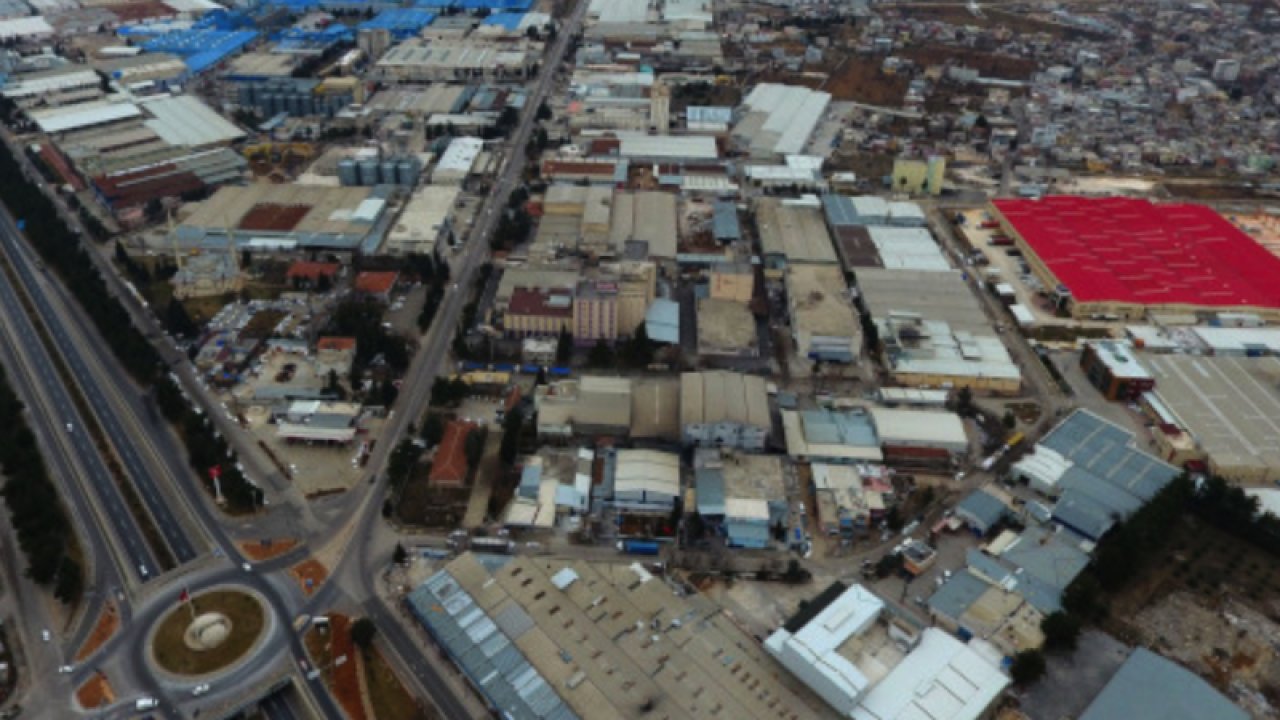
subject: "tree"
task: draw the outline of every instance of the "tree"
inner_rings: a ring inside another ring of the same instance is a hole
[[[552,116],[552,112],[545,100],[539,107],[537,111],[536,119],[540,121],[550,120]]]
[[[421,437],[429,446],[435,446],[441,441],[444,431],[444,423],[442,419],[438,414],[434,413],[428,413],[424,419]]]
[[[1045,674],[1046,666],[1043,654],[1038,650],[1025,650],[1014,656],[1010,669],[1010,676],[1017,685],[1025,687],[1034,683]]]
[[[627,366],[637,369],[646,368],[652,361],[655,350],[654,344],[648,337],[645,323],[641,323],[635,330],[632,337],[628,340],[624,348],[623,358]]]
[[[962,417],[972,417],[976,411],[973,402],[972,390],[968,387],[961,387],[956,395],[955,402],[955,412]]]
[[[464,451],[468,465],[473,468],[477,465],[482,457],[486,438],[486,434],[483,428],[475,428],[467,435],[464,446]]]
[[[198,333],[198,328],[187,312],[182,302],[175,297],[171,297],[165,311],[164,321],[166,329],[173,335],[185,337],[193,337]]]
[[[1045,617],[1041,623],[1041,629],[1045,637],[1044,646],[1046,650],[1055,651],[1070,651],[1075,649],[1081,630],[1081,625],[1079,619],[1062,611],[1057,611]]]
[[[603,369],[612,367],[615,363],[615,354],[612,348],[601,338],[588,354],[588,364],[590,367]]]
[[[524,417],[523,410],[518,406],[512,408],[505,416],[503,424],[504,432],[499,450],[499,455],[503,464],[511,465],[517,456],[519,447],[520,433],[523,426]]]
[[[54,592],[55,597],[62,602],[69,605],[79,599],[83,589],[83,576],[80,566],[72,560],[65,557],[57,570]]]
[[[371,646],[374,639],[377,633],[377,627],[371,619],[367,618],[361,618],[353,622],[349,630],[351,642],[363,652],[367,652]]]
[[[392,562],[397,565],[404,564],[408,558],[408,554],[402,544],[397,543],[393,551],[392,558]]]
[[[334,395],[341,397],[343,393],[338,375],[335,370],[331,369],[328,374],[325,391]]]
[[[573,339],[567,327],[561,329],[561,331],[557,339],[556,356],[556,361],[559,365],[564,366],[570,364],[572,360],[573,350]]]
[[[1002,423],[1006,429],[1011,431],[1017,426],[1017,418],[1011,410],[1007,410],[1002,418]]]

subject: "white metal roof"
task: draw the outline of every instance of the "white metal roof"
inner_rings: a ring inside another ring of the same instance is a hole
[[[768,501],[761,499],[729,497],[725,499],[725,515],[727,519],[736,520],[751,520],[768,522],[770,515]]]
[[[876,621],[884,607],[883,601],[859,585],[852,585],[792,636],[785,628],[776,631],[768,640],[765,647],[785,666],[809,685],[838,710],[846,709],[866,691],[871,681],[848,659],[838,653],[837,649],[851,637],[862,633]]]
[[[191,95],[161,97],[146,101],[141,105],[152,117],[144,123],[164,140],[174,145],[189,147],[198,147],[229,142],[244,137],[245,133],[229,121],[214,111],[196,97]]]
[[[650,136],[645,134],[632,132],[620,132],[616,134],[621,141],[619,154],[624,157],[661,158],[714,159],[719,156],[715,138],[711,136]]]
[[[929,628],[923,631],[919,645],[866,694],[852,714],[853,720],[978,720],[1009,683],[1009,679],[973,649],[938,628]]]
[[[460,137],[452,140],[445,152],[441,156],[437,164],[436,171],[441,170],[464,173],[470,172],[476,160],[483,148],[483,142],[480,138],[468,137]]]
[[[96,102],[32,112],[29,117],[46,133],[58,133],[122,120],[142,116],[141,110],[135,104],[126,102],[117,103],[105,102]]]
[[[799,86],[764,83],[756,86],[743,102],[748,114],[761,113],[767,117],[756,127],[758,120],[749,121],[745,118],[735,129],[735,134],[745,134],[753,149],[764,150],[779,154],[793,154],[801,152],[830,102],[831,94]]]
[[[598,22],[603,23],[645,23],[648,17],[648,4],[631,0],[592,0],[587,14]]]
[[[35,73],[14,76],[9,84],[5,86],[2,93],[5,97],[14,98],[27,97],[70,88],[96,86],[100,85],[100,77],[93,69],[85,67],[69,71],[61,71]]]
[[[962,420],[955,413],[940,411],[914,410],[904,410],[875,407],[869,409],[875,423],[877,432],[883,443],[887,445],[899,444],[916,444],[944,446],[959,449],[967,447],[968,441]]]
[[[880,255],[883,266],[887,269],[900,269],[934,271],[948,271],[952,269],[944,254],[927,229],[912,227],[868,226],[868,234]]]
[[[679,494],[680,482],[679,456],[675,454],[650,450],[620,450],[617,454],[615,481],[615,493],[634,492],[660,493],[674,497]]]
[[[165,5],[180,13],[188,12],[195,13],[199,13],[212,10],[223,9],[223,6],[210,0],[161,0]]]
[[[53,35],[53,27],[41,16],[31,16],[0,20],[0,39],[5,39],[49,35]]]

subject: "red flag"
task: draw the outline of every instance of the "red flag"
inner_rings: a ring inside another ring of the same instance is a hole
[[[184,604],[188,602],[190,598],[189,590],[184,587],[180,594],[179,600],[180,604]]]

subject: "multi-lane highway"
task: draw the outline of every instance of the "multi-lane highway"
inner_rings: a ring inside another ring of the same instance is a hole
[[[156,562],[143,534],[133,519],[109,470],[88,432],[70,393],[54,369],[55,365],[7,276],[0,276],[0,306],[3,310],[5,327],[16,363],[12,367],[20,370],[22,374],[12,373],[19,378],[25,377],[26,390],[35,403],[28,406],[36,420],[33,425],[55,428],[53,432],[61,437],[51,443],[67,448],[67,456],[74,459],[66,464],[79,467],[81,472],[71,475],[84,477],[98,503],[99,517],[103,519],[124,555],[122,572],[127,576],[139,574],[141,568],[156,568]],[[0,239],[10,263],[16,267],[23,262],[21,247],[0,223]],[[85,547],[94,565],[114,564],[114,557],[106,552],[108,547]],[[79,506],[84,503],[84,490],[67,488],[69,505]]]
[[[92,349],[69,320],[70,310],[60,299],[48,292],[38,275],[42,273],[26,253],[20,251],[19,231],[10,214],[0,214],[0,234],[12,268],[17,274],[59,353],[62,357],[124,467],[128,479],[133,482],[138,494],[176,561],[181,564],[194,559],[197,554],[195,547],[160,488],[151,466],[142,459],[139,447],[145,447],[148,441],[136,434],[136,421],[131,422],[118,412],[117,403],[107,399],[121,381],[104,378],[101,369],[96,373],[90,369],[102,352]],[[135,569],[143,582],[158,573],[161,569],[153,562],[139,564]],[[81,422],[79,432],[88,440],[85,426]],[[69,421],[72,434],[77,425]]]
[[[408,373],[400,400],[368,467],[372,483],[363,483],[343,501],[347,523],[318,523],[315,514],[234,424],[224,423],[215,400],[196,379],[189,364],[164,339],[149,313],[124,292],[101,253],[89,252],[137,323],[156,343],[189,394],[203,406],[255,477],[279,494],[302,526],[298,535],[312,551],[344,535],[350,540],[329,580],[314,596],[306,597],[286,571],[306,549],[243,570],[229,527],[235,524],[218,514],[183,461],[185,455],[171,432],[104,347],[99,334],[55,277],[39,268],[9,214],[0,212],[0,241],[54,346],[44,347],[13,286],[0,280],[0,310],[11,349],[0,356],[31,384],[25,391],[42,444],[63,448],[50,458],[51,468],[84,480],[85,487],[65,482],[71,510],[79,522],[95,517],[102,530],[86,533],[98,593],[120,584],[114,569],[123,563],[122,575],[150,581],[146,592],[122,596],[121,609],[128,622],[70,680],[79,681],[100,667],[111,673],[122,701],[105,716],[127,716],[132,699],[146,693],[162,700],[159,716],[178,717],[177,710],[214,712],[237,698],[236,692],[282,671],[297,673],[305,651],[292,620],[299,615],[320,613],[340,604],[365,612],[381,627],[389,658],[452,719],[472,715],[436,666],[434,655],[400,630],[394,611],[371,590],[385,557],[374,557],[373,537],[386,484],[382,469],[394,444],[427,406],[432,381],[442,370],[470,288],[488,254],[488,241],[525,169],[525,148],[567,47],[585,16],[587,3],[581,2],[549,48],[522,118],[510,139],[497,152],[507,160],[453,265],[454,282]],[[238,586],[261,596],[271,616],[271,638],[242,665],[213,681],[209,695],[193,700],[190,684],[153,671],[146,653],[148,629],[172,606],[180,588],[196,593],[217,586]],[[93,441],[48,353],[61,355],[171,552],[182,566],[181,575],[156,577],[158,567]],[[297,687],[307,705],[326,718],[340,719],[343,715],[318,679],[303,679]],[[274,696],[263,707],[268,717],[295,718],[297,708]],[[199,554],[205,538],[215,549],[215,557]],[[60,703],[37,716],[59,717]],[[13,155],[32,173],[20,150]],[[69,222],[78,228],[78,219],[67,212]],[[59,197],[47,194],[65,212]],[[12,151],[19,147],[4,133]],[[269,515],[282,515],[277,504]]]

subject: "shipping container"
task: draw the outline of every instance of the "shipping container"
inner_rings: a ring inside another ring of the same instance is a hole
[[[660,546],[656,541],[646,540],[624,540],[617,543],[617,547],[620,552],[630,554],[654,556],[659,554]]]

